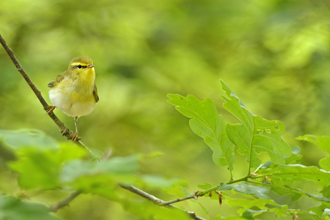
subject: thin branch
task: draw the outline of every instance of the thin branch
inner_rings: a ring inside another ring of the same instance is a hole
[[[129,185],[119,184],[119,186],[132,192],[152,202],[158,205],[163,206],[163,204],[166,202],[152,195],[137,188],[132,185]],[[169,206],[168,204],[167,206]]]
[[[198,200],[197,199],[197,198],[209,193],[220,189],[221,188],[221,184],[219,184],[208,189],[201,191],[197,191],[194,193],[185,197],[183,197],[168,201],[158,200],[154,199],[153,196],[135,187],[131,186],[128,188],[125,186],[119,185],[123,188],[127,189],[131,191],[132,191],[133,189],[134,193],[138,194],[143,197],[144,197],[149,200],[150,200],[155,203],[162,206],[168,206],[171,204],[187,200],[192,199]],[[247,181],[248,177],[248,176],[233,180],[232,180],[226,183],[227,184],[231,184],[242,181]]]
[[[0,34],[0,41],[5,50],[11,59],[14,64],[16,68],[21,74],[28,84],[40,101],[44,108],[46,108],[48,105],[41,95],[41,93],[36,87],[26,73],[23,68],[18,61],[15,56],[13,52],[9,47],[6,42]]]
[[[133,186],[131,185],[129,185],[119,184],[119,186],[132,192],[152,202],[157,205],[162,206],[178,209],[188,214],[192,219],[199,220],[206,220],[198,216],[193,212],[188,211],[180,209],[172,205],[167,202],[156,197]]]
[[[26,73],[23,68],[20,64],[18,60],[16,58],[13,52],[9,47],[3,37],[0,34],[0,41],[3,47],[14,64],[16,68],[20,73],[33,91],[37,97],[44,108],[44,109],[47,113],[49,106],[45,100],[42,96],[40,91],[37,88],[29,77]],[[61,121],[57,118],[55,114],[51,112],[49,115],[58,126],[59,127],[62,134],[68,135],[69,133],[69,129],[67,129]]]
[[[9,47],[4,39],[0,33],[0,42],[17,69],[23,77],[37,97],[45,110],[47,113],[50,107],[49,106],[41,94],[41,93],[34,84],[18,61],[10,47]],[[55,123],[59,128],[62,135],[63,136],[65,136],[68,140],[72,140],[74,133],[63,125],[65,124],[61,122],[53,112],[51,112],[48,114],[50,117]],[[81,192],[77,191],[77,192],[72,193],[69,197],[62,201],[58,203],[53,205],[50,209],[52,212],[55,212],[61,208],[67,205],[71,201],[78,196]],[[87,149],[91,155],[95,158],[99,160],[87,146],[81,142],[79,137],[78,136],[78,141],[76,143],[81,146]]]
[[[45,100],[41,94],[41,93],[34,84],[18,61],[10,47],[9,47],[4,39],[0,33],[0,42],[7,53],[9,57],[10,57],[16,68],[20,73],[28,84],[39,100],[43,107],[47,113],[50,107]],[[59,128],[62,135],[63,136],[65,136],[68,140],[72,140],[72,138],[74,134],[74,132],[73,132],[64,126],[64,122],[63,124],[52,111],[48,114],[50,117],[55,123]],[[95,156],[88,147],[81,142],[82,141],[77,141],[77,144],[85,148],[94,156]],[[77,139],[80,140],[79,136]]]
[[[60,209],[66,206],[68,206],[70,202],[74,199],[80,194],[82,193],[80,191],[76,191],[76,192],[70,194],[67,198],[62,201],[51,206],[50,209],[51,212],[56,212]]]
[[[80,140],[79,140],[75,143],[78,143],[78,145],[83,146],[93,157],[93,158],[98,160],[99,162],[100,160],[87,146]]]

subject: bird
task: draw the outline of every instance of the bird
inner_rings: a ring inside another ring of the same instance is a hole
[[[87,56],[82,56],[73,59],[69,64],[68,69],[60,74],[56,76],[56,78],[48,84],[49,90],[49,98],[52,104],[49,109],[51,109],[46,113],[48,114],[57,108],[67,115],[73,117],[74,117],[75,129],[75,133],[72,138],[72,141],[77,141],[78,137],[78,130],[77,121],[79,117],[90,114],[93,110],[96,104],[99,100],[96,84],[95,86],[95,67],[91,58]]]

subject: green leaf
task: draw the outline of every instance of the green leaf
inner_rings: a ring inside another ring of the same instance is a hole
[[[291,156],[291,148],[281,137],[285,130],[285,127],[281,121],[269,121],[253,114],[247,110],[247,109],[234,93],[229,89],[225,83],[221,80],[222,88],[226,93],[226,96],[222,96],[226,102],[223,106],[237,118],[242,122],[239,124],[227,124],[227,134],[230,139],[238,148],[238,152],[243,155],[247,155],[247,160],[250,164],[250,166],[255,168],[259,166],[261,162],[258,157],[263,152],[267,153],[275,164],[285,164],[285,157]]]
[[[197,187],[204,190],[208,189],[212,187],[212,185],[208,183],[204,183],[203,185],[197,185]]]
[[[260,199],[262,198],[257,199],[253,199],[249,200],[245,199],[239,199],[228,197],[226,197],[226,204],[228,204],[230,206],[238,206],[242,207],[246,209],[249,209],[253,207],[257,207],[260,209],[266,209],[267,207],[267,205],[278,206],[278,204],[274,201],[270,199]]]
[[[260,169],[258,170],[258,174],[262,174],[272,179],[274,178],[272,177],[281,178],[283,182],[284,180],[283,185],[287,183],[285,182],[292,183],[292,181],[304,181],[311,180],[323,186],[327,186],[329,184],[330,180],[330,172],[328,172],[318,168],[319,167],[311,166],[307,167],[300,164],[288,164],[290,165],[285,165],[281,166],[271,169]]]
[[[326,216],[330,217],[330,209],[329,208],[325,208],[327,209],[324,209],[324,211],[323,215],[328,215]]]
[[[243,183],[235,185],[223,184],[222,185],[220,189],[221,190],[232,190],[232,189],[237,192],[249,195],[253,195],[257,197],[262,199],[269,200],[269,198],[267,195],[270,189],[271,188],[258,186],[251,185],[247,183],[243,182]]]
[[[254,219],[254,217],[263,213],[267,212],[267,210],[268,209],[258,210],[247,209],[242,215],[243,218],[248,219]]]
[[[118,194],[115,189],[118,187],[118,183],[126,183],[131,184],[131,182],[137,181],[135,175],[135,174],[138,169],[138,163],[137,163],[139,156],[133,155],[135,156],[123,157],[115,157],[105,161],[95,162],[89,161],[75,160],[71,161],[64,165],[60,178],[63,183],[85,193],[91,193],[106,197],[107,198],[114,201],[120,201]]]
[[[158,206],[144,199],[135,200],[129,199],[129,201],[125,200],[123,205],[126,211],[127,211],[134,214],[135,216],[140,217],[137,219],[151,219],[172,220],[177,219],[180,220],[191,220],[191,218],[187,213],[182,211],[183,210],[172,208],[174,209]]]
[[[152,187],[160,188],[167,188],[172,187],[177,183],[180,181],[177,179],[167,179],[163,177],[159,176],[149,175],[144,175],[139,178],[145,183],[145,184]]]
[[[305,136],[300,136],[295,139],[300,140],[306,141],[312,143],[316,145],[320,148],[329,153],[330,153],[330,137],[326,136],[322,136],[308,135],[303,135]]]
[[[273,185],[269,185],[269,186],[272,190],[272,192],[276,193],[282,196],[283,195],[291,195],[292,197],[291,201],[295,201],[299,199],[300,197],[304,195],[318,202],[326,203],[330,203],[330,200],[324,196],[310,194],[298,188],[292,188],[286,185],[282,186],[280,186],[275,184]]]
[[[276,215],[276,217],[284,217],[288,215],[288,206],[286,205],[282,205],[284,206],[280,206],[273,208],[272,208],[267,211],[275,213]]]
[[[330,156],[326,156],[326,157],[320,160],[319,163],[320,167],[324,169],[325,170],[330,171]]]
[[[87,154],[85,150],[71,144],[63,144],[59,150],[55,150],[49,149],[41,150],[38,146],[34,147],[24,148],[17,150],[18,160],[8,164],[10,168],[20,174],[19,178],[19,182],[21,186],[27,189],[35,188],[42,189],[50,189],[58,187],[61,185],[60,182],[59,177],[63,163],[70,160],[83,157]]]
[[[320,214],[320,215],[315,214],[314,210],[313,209],[312,207],[311,209],[308,209],[311,211],[297,210],[296,213],[299,213],[299,216],[304,215],[308,216],[308,218],[305,217],[304,220],[305,218],[308,219],[321,220],[330,219],[325,217],[324,216],[323,218],[322,213],[324,213],[324,211],[323,209],[321,213]]]
[[[184,220],[191,220],[191,216],[190,218],[189,215],[181,210],[177,209],[170,209],[163,207],[157,207],[156,210],[154,206],[153,208],[156,212],[155,211],[154,219],[165,220],[181,219]]]
[[[32,147],[36,148],[37,146],[40,150],[53,149],[58,149],[59,147],[57,143],[51,138],[45,135],[42,131],[36,130],[30,130],[12,131],[0,130],[0,137],[2,141],[12,149],[15,150],[19,149],[23,147]]]
[[[139,156],[135,155],[127,157],[114,157],[107,160],[98,162],[90,161],[75,160],[71,161],[64,165],[62,174],[61,175],[61,180],[66,183],[73,182],[82,177],[87,176],[89,177],[94,176],[93,178],[104,175],[109,176],[125,176],[134,174],[138,169],[138,163],[137,163]]]
[[[329,185],[325,187],[324,187],[322,191],[321,191],[323,196],[328,197],[326,198],[330,198],[330,185]]]
[[[329,204],[324,204],[323,202],[320,206],[312,207],[308,209],[309,213],[314,213],[319,216],[323,216],[324,214],[328,215],[327,212],[329,211],[327,211],[329,208]],[[320,217],[319,219],[321,219]]]
[[[285,158],[285,162],[286,160],[285,164],[299,163],[298,162],[302,157],[302,155],[300,155],[301,149],[299,148],[301,147],[295,146],[292,152],[291,156],[290,156],[287,158]]]
[[[58,220],[60,219],[54,216],[49,213],[49,208],[44,205],[35,203],[28,202],[24,202],[20,200],[13,197],[5,197],[0,194],[0,219],[21,220]]]
[[[204,139],[205,143],[210,147],[213,152],[213,156],[212,156],[214,163],[220,166],[228,166],[230,171],[233,170],[234,158],[233,154],[234,152],[234,146],[228,138],[226,133],[225,124],[222,116],[218,114],[217,110],[214,104],[210,99],[206,99],[202,101],[191,95],[185,97],[178,95],[170,94],[168,95],[169,99],[168,102],[176,107],[176,109],[186,117],[191,118],[189,124],[193,132]]]
[[[217,215],[216,220],[245,220],[245,218],[240,217],[236,216],[224,217],[218,216]]]
[[[330,153],[330,137],[326,136],[321,136],[307,135],[303,135],[305,136],[300,136],[295,139],[300,140],[307,141],[316,145],[320,148],[329,153]],[[328,156],[326,156],[326,157],[320,160],[319,163],[322,168],[326,170],[330,170],[330,157]]]

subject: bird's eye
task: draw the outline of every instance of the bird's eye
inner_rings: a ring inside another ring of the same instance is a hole
[[[77,66],[79,69],[83,67],[80,65]]]

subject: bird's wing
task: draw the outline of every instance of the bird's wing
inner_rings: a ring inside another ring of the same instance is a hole
[[[67,74],[67,71],[64,72],[56,76],[56,78],[48,84],[48,87],[52,88],[53,87],[54,87],[63,80],[65,75]]]
[[[95,84],[94,83],[93,95],[95,99],[96,104],[99,100],[99,97],[97,92],[97,88]]]

